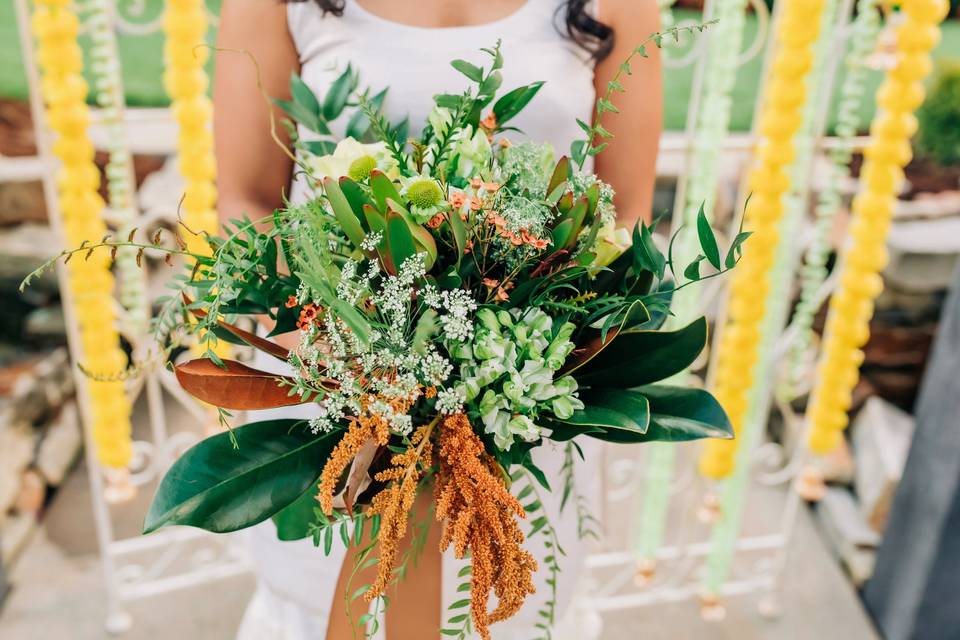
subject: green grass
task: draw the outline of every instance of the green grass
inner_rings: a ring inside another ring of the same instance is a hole
[[[162,84],[162,35],[156,33],[146,36],[121,36],[119,41],[127,101],[130,106],[158,106],[168,104]],[[0,97],[25,99],[27,95],[27,87],[21,59],[13,2],[0,2]],[[734,107],[731,125],[734,131],[748,130],[752,119],[763,56],[758,56],[740,69],[734,89]],[[665,76],[665,126],[671,130],[683,129],[692,86],[693,68],[670,69]],[[960,59],[960,22],[953,20],[944,24],[942,41],[934,55],[936,59]],[[751,42],[757,30],[757,22],[751,14],[746,25],[745,42]],[[162,0],[146,0],[148,15],[157,15],[162,6]],[[676,12],[678,19],[695,18],[699,12],[681,10]],[[871,96],[879,81],[881,73],[872,74],[868,89]],[[873,103],[864,105],[863,121],[867,122],[872,115]]]

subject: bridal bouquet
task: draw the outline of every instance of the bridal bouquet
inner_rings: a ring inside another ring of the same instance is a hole
[[[310,538],[329,553],[334,542],[356,547],[359,568],[377,566],[376,579],[353,595],[380,604],[388,587],[401,577],[419,545],[400,545],[410,526],[416,495],[432,495],[433,514],[443,527],[441,546],[470,561],[461,574],[468,597],[453,604],[445,636],[490,635],[489,626],[514,614],[533,590],[537,561],[524,547],[525,537],[545,535],[547,571],[557,574],[561,549],[538,496],[541,490],[563,491],[563,505],[576,493],[572,474],[580,436],[624,444],[731,436],[731,426],[717,401],[705,390],[657,384],[689,367],[705,347],[706,320],[664,331],[671,291],[735,267],[746,234],[740,234],[723,256],[703,214],[697,229],[702,253],[681,270],[654,244],[652,224],[617,230],[613,189],[584,168],[586,158],[602,153],[611,134],[601,125],[622,85],[615,78],[568,157],[555,158],[549,145],[510,139],[512,119],[536,97],[540,82],[500,94],[502,58],[498,46],[487,50],[486,68],[458,59],[452,63],[470,82],[463,93],[440,94],[420,137],[408,141],[405,124],[390,123],[379,111],[386,94],[358,90],[358,76],[349,68],[321,98],[294,76],[291,100],[280,104],[311,135],[295,140],[297,166],[314,196],[283,207],[266,220],[241,220],[227,226],[224,237],[205,237],[210,255],[189,254],[182,243],[167,252],[184,254],[192,269],[178,280],[178,293],[165,300],[157,328],[167,336],[190,331],[208,348],[204,356],[175,366],[183,389],[223,413],[310,404],[309,418],[276,418],[235,426],[186,450],[163,478],[145,522],[146,532],[177,523],[227,533],[273,518],[282,539]],[[217,341],[248,345],[287,365],[282,376],[217,356]],[[531,452],[547,444],[567,448],[562,476],[548,481]],[[275,326],[269,337],[241,327],[240,317],[270,316]],[[139,246],[132,239],[102,241],[101,246],[135,245],[146,251],[161,245],[159,238]],[[299,339],[290,351],[269,338],[294,331]],[[574,499],[584,530],[590,530],[587,505]],[[545,631],[554,620],[554,599],[543,612]],[[376,627],[376,615],[367,613],[359,622]],[[335,121],[348,137],[333,137]]]

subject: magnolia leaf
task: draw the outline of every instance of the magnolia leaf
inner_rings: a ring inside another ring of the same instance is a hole
[[[148,533],[167,525],[188,525],[219,533],[231,532],[259,523],[298,499],[316,480],[330,454],[342,436],[342,430],[319,435],[312,432],[306,421],[286,419],[252,423],[215,435],[196,444],[176,460],[161,481],[144,522],[144,532]]]
[[[710,393],[702,389],[661,385],[650,385],[635,390],[646,396],[650,404],[651,418],[648,434],[652,439],[677,442],[705,438],[714,438],[729,439],[733,437],[733,428],[728,417],[719,403]]]
[[[622,331],[614,339],[617,346],[613,349],[604,349],[579,369],[576,378],[581,385],[598,387],[631,388],[665,379],[687,368],[699,355],[707,341],[707,322],[702,316],[685,327],[674,331]]]
[[[317,498],[319,491],[318,476],[297,499],[276,513],[271,516],[277,530],[277,538],[282,541],[293,541],[305,538],[309,535],[315,519],[314,512],[318,505]]]
[[[175,373],[178,381],[186,391],[203,402],[226,409],[237,410],[255,410],[302,404],[308,400],[293,392],[293,379],[254,369],[233,360],[222,360],[223,366],[219,366],[207,358],[200,358],[175,366]]]
[[[614,326],[604,323],[598,332],[594,326],[588,332],[589,337],[581,342],[568,357],[558,374],[560,376],[574,372],[591,360],[612,342],[620,332],[626,327],[638,325],[649,320],[650,316],[644,304],[638,300],[633,303],[619,317],[619,322]]]

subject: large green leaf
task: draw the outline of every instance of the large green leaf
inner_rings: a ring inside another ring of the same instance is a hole
[[[343,111],[351,94],[356,86],[357,77],[348,63],[348,66],[332,84],[325,97],[322,109],[322,115],[328,121],[335,120]]]
[[[648,431],[650,416],[649,403],[643,395],[635,392],[609,389],[597,389],[581,391],[581,398],[585,404],[584,409],[575,411],[571,417],[566,419],[554,418],[555,422],[565,427],[554,426],[554,440],[562,440],[582,434],[604,439],[616,438],[617,441],[630,441],[641,438]]]
[[[509,92],[503,96],[494,104],[493,111],[496,117],[497,124],[502,125],[518,114],[533,98],[544,84],[543,82],[536,82],[529,85],[519,87]]]
[[[305,538],[309,535],[311,525],[316,519],[314,511],[319,505],[317,499],[319,488],[316,479],[297,499],[273,515],[272,519],[277,529],[277,537],[282,541],[293,541]]]
[[[340,177],[339,183],[342,193],[350,205],[354,214],[362,223],[366,222],[364,214],[364,206],[372,206],[373,202],[367,195],[363,188],[349,177]]]
[[[651,385],[636,390],[648,398],[651,410],[651,419],[648,434],[661,441],[684,441],[705,438],[714,438],[729,439],[734,437],[733,428],[723,408],[712,394],[703,389],[667,386],[668,385]]]
[[[699,355],[707,341],[707,326],[705,318],[701,317],[685,327],[675,331],[625,331],[616,336],[613,347],[603,349],[577,371],[576,379],[581,385],[597,387],[632,388],[663,380],[687,368]]]
[[[406,260],[416,254],[416,247],[413,237],[407,224],[400,214],[390,210],[386,217],[387,231],[387,244],[390,257],[398,272]]]
[[[259,523],[293,502],[315,481],[341,436],[339,432],[320,435],[312,433],[305,420],[281,419],[251,423],[203,440],[183,454],[172,466],[161,481],[144,523],[144,532],[148,533],[168,525],[189,525],[220,533],[238,530]]]
[[[366,235],[358,218],[343,192],[338,181],[330,176],[323,180],[324,190],[335,216],[342,229],[355,248],[359,249]]]
[[[401,197],[395,186],[388,176],[382,172],[376,169],[371,172],[369,179],[372,193],[376,202],[377,208],[384,214],[387,209],[387,200],[390,199],[398,202],[402,202]]]
[[[642,301],[637,300],[623,311],[618,310],[594,323],[591,327],[586,328],[581,336],[577,341],[577,346],[565,362],[559,373],[564,374],[572,373],[582,367],[604,349],[611,344],[619,333],[627,328],[642,324],[650,319],[650,315]],[[616,314],[622,314],[618,319]]]
[[[732,427],[726,415],[714,397],[705,390],[655,385],[632,390],[585,390],[580,394],[587,407],[583,412],[575,412],[574,419],[561,421],[556,419],[544,425],[552,430],[550,440],[565,441],[583,435],[614,443],[679,442],[708,438],[733,438]],[[632,411],[638,411],[649,405],[648,426],[643,432],[623,428],[617,423]]]

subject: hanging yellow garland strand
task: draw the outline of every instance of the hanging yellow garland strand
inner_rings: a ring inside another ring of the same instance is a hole
[[[38,65],[42,76],[41,91],[46,107],[46,119],[56,136],[53,151],[62,164],[57,176],[59,207],[61,211],[64,242],[71,247],[87,242],[97,242],[108,232],[101,216],[105,205],[98,193],[100,174],[94,162],[94,147],[88,136],[90,116],[85,100],[88,88],[82,76],[83,62],[82,53],[77,41],[79,21],[68,0],[35,0],[31,27],[36,40]],[[110,255],[103,250],[89,255],[80,254],[66,265],[72,313],[76,320],[84,365],[93,375],[86,386],[89,399],[90,428],[96,448],[97,459],[106,467],[117,469],[126,467],[132,455],[130,405],[121,380],[101,380],[124,370],[127,364],[126,356],[120,347],[113,294],[114,279],[110,271]]]
[[[731,283],[727,323],[720,337],[716,375],[715,395],[727,412],[736,432],[744,425],[748,404],[748,393],[753,385],[770,278],[784,206],[784,196],[791,184],[786,170],[794,156],[794,138],[801,126],[806,94],[806,78],[812,66],[814,45],[818,37],[825,0],[786,0],[775,37],[779,47],[774,59],[760,114],[759,127],[761,138],[757,152],[757,162],[750,175],[748,184],[752,195],[746,212],[745,228],[753,232],[741,262],[734,272]],[[735,453],[739,440],[712,440],[707,443],[700,461],[700,473],[715,479],[726,477],[733,469]]]
[[[166,90],[172,101],[171,110],[179,128],[178,141],[179,169],[185,181],[182,209],[184,223],[194,233],[216,234],[219,225],[215,206],[217,195],[215,184],[216,169],[213,151],[213,138],[210,124],[212,116],[212,104],[207,92],[209,81],[204,67],[209,55],[208,49],[202,46],[208,29],[208,15],[203,0],[167,0],[163,22],[165,67],[164,82]],[[202,237],[187,233],[186,240],[189,250],[198,254],[209,254],[210,248]]]
[[[871,126],[872,140],[865,151],[860,190],[853,202],[849,242],[845,248],[838,287],[831,300],[816,383],[809,410],[810,429],[808,443],[811,450],[818,455],[828,453],[838,445],[848,421],[847,415],[863,358],[861,348],[869,339],[869,321],[873,314],[875,300],[882,288],[880,273],[887,261],[886,243],[898,189],[903,179],[903,168],[911,158],[910,140],[918,125],[913,113],[924,100],[923,81],[932,70],[931,51],[940,40],[939,22],[947,15],[949,5],[946,0],[904,0],[901,7],[907,18],[897,31],[897,60],[877,91],[878,113]]]

